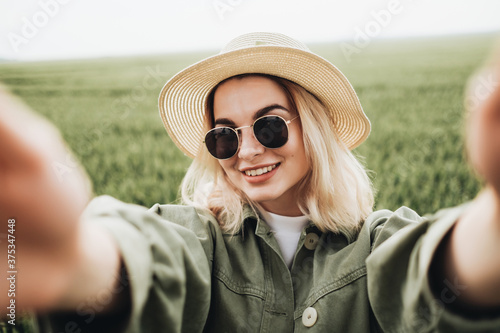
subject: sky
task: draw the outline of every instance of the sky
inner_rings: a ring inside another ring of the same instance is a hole
[[[332,1],[320,0],[178,0],[0,0],[0,59],[26,61],[155,54],[200,50],[219,50],[231,39],[244,33],[258,31],[281,32],[305,43],[343,41],[354,45],[364,35],[371,40],[387,38],[404,38],[414,36],[428,36],[500,31],[500,0],[336,0]]]

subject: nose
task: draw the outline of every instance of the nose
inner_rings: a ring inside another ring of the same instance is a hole
[[[240,138],[240,148],[238,153],[238,157],[245,160],[251,160],[255,157],[259,155],[264,153],[265,148],[255,137],[253,133],[253,128],[249,127],[247,128],[241,129],[239,134]]]

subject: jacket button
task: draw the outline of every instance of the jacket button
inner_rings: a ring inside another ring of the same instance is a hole
[[[317,313],[316,309],[312,307],[309,307],[305,309],[303,313],[302,318],[303,325],[307,327],[311,327],[316,323],[317,319]]]
[[[317,247],[319,239],[319,237],[316,233],[312,232],[311,232],[307,234],[305,239],[304,246],[309,250],[313,250]]]

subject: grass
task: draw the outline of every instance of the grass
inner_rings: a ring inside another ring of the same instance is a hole
[[[396,209],[403,204],[422,214],[469,200],[475,196],[481,186],[467,165],[464,153],[463,126],[463,93],[466,80],[485,58],[494,40],[492,35],[473,36],[387,41],[373,43],[347,61],[337,44],[313,45],[312,49],[338,66],[351,81],[372,124],[372,132],[368,140],[355,151],[358,156],[362,156],[377,189],[376,208]],[[164,82],[177,71],[209,55],[201,53],[148,57],[30,63],[0,63],[0,80],[35,110],[50,119],[61,131],[64,137],[91,177],[96,194],[109,194],[124,201],[149,206],[156,202],[169,203],[176,199],[179,184],[190,162],[169,139],[158,116],[157,96]]]

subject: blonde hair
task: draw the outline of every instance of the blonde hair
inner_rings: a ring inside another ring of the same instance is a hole
[[[336,135],[335,126],[323,104],[313,95],[297,84],[282,78],[261,74],[245,74],[237,77],[252,76],[264,76],[278,83],[287,95],[291,106],[298,112],[302,126],[305,150],[311,169],[298,184],[300,198],[298,204],[302,212],[323,232],[328,231],[345,234],[350,242],[355,239],[366,217],[372,212],[374,199],[372,185],[365,169],[356,158]],[[243,206],[248,203],[256,212],[256,203],[251,200],[231,183],[217,160],[210,155],[207,150],[202,148],[191,164],[181,185],[182,199],[184,203],[207,209],[217,218],[222,229],[233,234],[241,230],[243,221]],[[206,102],[205,126],[208,131],[213,125],[213,95],[218,86],[213,89]]]

